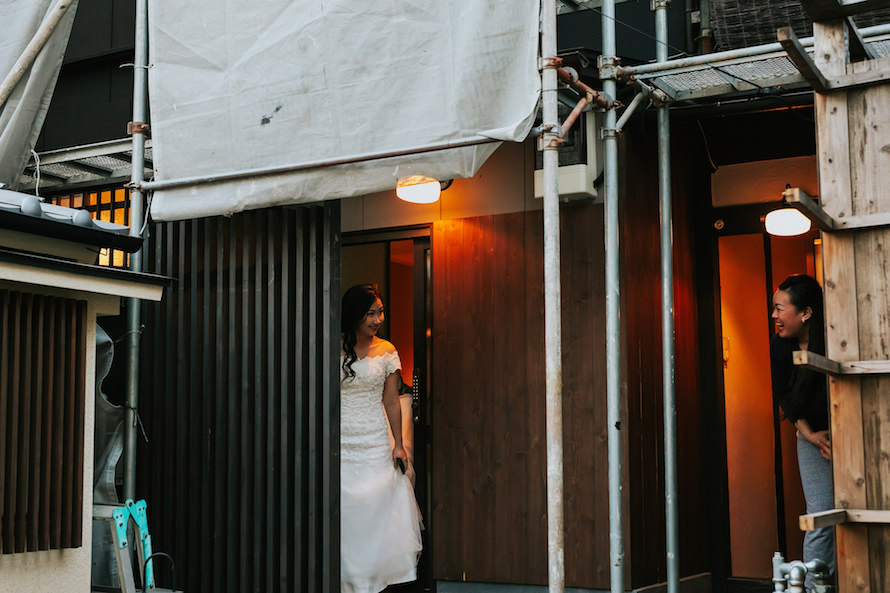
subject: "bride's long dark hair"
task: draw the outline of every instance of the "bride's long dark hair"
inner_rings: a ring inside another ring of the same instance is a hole
[[[342,348],[345,355],[342,365],[345,376],[350,378],[356,376],[352,366],[358,358],[355,349],[357,341],[356,329],[371,307],[380,297],[372,284],[359,284],[348,289],[343,297],[341,305],[341,330]]]

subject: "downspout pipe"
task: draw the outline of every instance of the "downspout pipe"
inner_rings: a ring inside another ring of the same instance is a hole
[[[539,138],[543,155],[544,199],[544,256],[546,393],[547,482],[548,568],[549,593],[562,593],[565,587],[564,570],[563,477],[562,386],[561,325],[559,205],[558,178],[558,150],[562,141],[558,119],[558,71],[560,61],[557,56],[556,0],[541,0],[542,134]]]
[[[670,131],[669,106],[661,102],[657,110],[658,144],[658,163],[661,261],[663,401],[664,443],[667,593],[678,593],[679,580],[677,455],[674,355],[673,283],[672,198],[671,194]],[[668,58],[668,39],[667,12],[672,0],[654,0],[656,39],[656,62],[666,62]]]
[[[128,125],[132,138],[132,152],[129,236],[142,236],[143,227],[143,191],[139,188],[144,178],[146,121],[147,117],[148,39],[148,13],[147,0],[136,0],[136,14],[133,101],[133,121]],[[137,424],[138,420],[139,373],[141,328],[141,300],[130,297],[127,302],[127,335],[126,414],[125,433],[123,494],[125,500],[135,500]],[[130,271],[142,272],[142,249],[130,255]]]
[[[618,221],[618,185],[617,140],[616,131],[617,107],[614,100],[604,114],[603,132],[604,156],[604,198],[606,334],[607,425],[609,502],[610,584],[610,593],[624,593],[624,555],[622,497],[622,469],[621,374],[619,310],[620,306]],[[602,51],[599,65],[604,94],[613,99],[617,96],[617,64],[615,34],[615,0],[603,0],[601,9]]]

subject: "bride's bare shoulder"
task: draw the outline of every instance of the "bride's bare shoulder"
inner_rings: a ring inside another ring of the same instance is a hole
[[[396,348],[393,344],[386,340],[381,338],[376,337],[372,345],[372,349],[375,355],[379,356],[380,355],[388,354],[396,352]]]

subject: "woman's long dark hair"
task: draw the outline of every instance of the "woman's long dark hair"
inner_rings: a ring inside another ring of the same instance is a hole
[[[345,376],[350,378],[356,376],[352,366],[358,358],[355,349],[357,341],[356,329],[371,307],[380,297],[372,284],[360,284],[352,287],[344,294],[341,305],[341,328],[342,348],[345,355],[342,365]]]
[[[823,292],[817,281],[808,275],[793,275],[781,283],[778,289],[786,292],[792,305],[799,311],[804,311],[808,306],[813,313],[806,323],[808,331],[808,351],[823,355],[825,354],[825,338]],[[824,392],[825,382],[823,375],[805,368],[796,366],[792,368],[784,405],[786,414],[797,416],[813,403],[813,394]]]

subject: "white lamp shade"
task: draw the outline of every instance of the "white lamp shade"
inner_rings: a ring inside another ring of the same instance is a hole
[[[424,176],[412,176],[400,179],[397,185],[396,192],[397,196],[401,199],[408,202],[424,204],[433,203],[437,201],[441,192],[441,185],[438,180]]]
[[[795,208],[785,208],[772,211],[767,214],[765,218],[765,224],[767,232],[772,235],[781,236],[793,236],[803,234],[810,230],[812,221]]]

